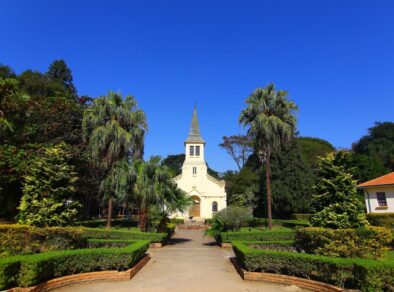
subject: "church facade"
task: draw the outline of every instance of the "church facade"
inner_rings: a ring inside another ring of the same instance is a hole
[[[192,121],[188,136],[184,143],[185,149],[185,160],[182,169],[182,173],[174,178],[174,181],[178,187],[192,197],[193,205],[184,213],[177,213],[176,217],[181,218],[188,218],[192,215],[196,220],[197,218],[206,219],[212,218],[215,213],[226,207],[226,200],[225,183],[223,180],[219,180],[209,175],[207,171],[208,169],[204,158],[205,148],[205,141],[202,139],[198,120],[196,108],[194,109]]]

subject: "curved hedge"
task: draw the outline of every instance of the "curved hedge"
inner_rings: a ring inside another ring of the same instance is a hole
[[[26,287],[32,286],[51,279],[63,276],[87,272],[109,270],[125,270],[133,266],[143,257],[149,246],[149,241],[138,241],[126,247],[120,248],[106,248],[86,249],[55,251],[38,254],[11,257],[0,260],[0,290],[15,286]]]
[[[270,231],[266,231],[261,231],[239,232],[222,232],[218,238],[220,242],[228,243],[234,241],[267,241],[290,240],[294,240],[294,230],[276,230]]]
[[[383,261],[360,259],[338,258],[301,253],[270,250],[256,249],[249,247],[249,242],[234,241],[232,243],[234,252],[239,263],[249,271],[257,271],[274,273],[300,277],[324,282],[347,288],[360,289],[363,291],[379,291],[388,290],[394,286],[394,263],[389,261]]]

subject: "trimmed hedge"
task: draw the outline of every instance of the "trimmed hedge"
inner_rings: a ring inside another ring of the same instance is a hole
[[[246,243],[238,241],[232,242],[234,252],[239,263],[246,269],[250,271],[256,271],[276,273],[316,280],[339,286],[346,288],[359,289],[363,291],[377,291],[388,290],[394,286],[394,263],[372,260],[338,258],[307,254],[301,253],[254,249],[250,247]]]
[[[234,241],[266,241],[289,240],[294,240],[294,230],[286,230],[270,231],[266,231],[261,231],[239,232],[222,232],[218,238],[219,242],[223,242],[228,243]]]
[[[97,220],[90,220],[74,222],[75,227],[76,226],[80,226],[92,228],[102,227],[106,227],[107,221],[106,219],[99,219]],[[111,226],[114,227],[123,227],[125,228],[138,227],[138,221],[137,221],[133,219],[112,219],[111,222]]]
[[[353,229],[336,229],[313,227],[303,228],[295,230],[296,238],[296,247],[298,250],[302,250],[308,253],[330,256],[368,258],[378,258],[383,256],[387,250],[392,240],[392,233],[388,228],[368,226],[363,228]]]
[[[280,241],[252,241],[242,242],[244,243],[248,246],[255,249],[272,250],[283,251],[296,252],[296,250],[294,246],[294,241],[292,240],[282,240]]]
[[[376,226],[385,227],[390,229],[394,229],[394,213],[367,213],[366,216],[371,225]]]
[[[125,270],[131,267],[139,261],[147,250],[149,246],[148,241],[139,241],[123,248],[108,248],[86,249],[55,251],[32,255],[18,256],[0,260],[0,289],[6,289],[14,286],[27,287],[39,284],[39,283],[50,279],[68,275],[94,271],[113,270]]]
[[[88,248],[93,248],[112,247],[124,247],[132,244],[138,241],[139,240],[132,240],[112,239],[88,239]]]
[[[181,224],[185,223],[184,222],[184,219],[170,219],[170,223],[172,223],[176,225]],[[210,219],[205,219],[208,220]]]
[[[284,227],[292,228],[305,227],[309,227],[310,225],[309,221],[305,220],[288,220],[274,219],[274,223],[275,223]]]
[[[102,229],[86,228],[84,234],[87,239],[110,239],[133,240],[147,240],[152,243],[155,242],[160,243],[164,243],[168,237],[168,233],[159,233],[137,232],[132,232],[125,230],[108,230]]]
[[[22,254],[27,254],[44,252],[54,250],[82,248],[86,246],[86,240],[84,236],[84,228],[72,227],[54,227],[40,228],[32,226],[11,224],[0,225],[0,257]]]

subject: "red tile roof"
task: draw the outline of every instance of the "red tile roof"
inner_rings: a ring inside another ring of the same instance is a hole
[[[358,187],[362,188],[365,187],[377,186],[386,185],[394,185],[394,172],[390,172],[392,173],[387,174],[371,180],[358,185]]]

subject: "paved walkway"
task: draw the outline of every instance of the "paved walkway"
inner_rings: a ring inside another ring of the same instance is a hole
[[[162,248],[150,249],[149,252],[151,259],[139,273],[129,281],[94,282],[70,286],[55,290],[60,291],[93,292],[106,291],[184,291],[188,292],[203,291],[246,291],[251,292],[264,291],[268,292],[293,291],[305,291],[295,286],[287,286],[262,282],[243,281],[229,260],[233,255],[232,251],[227,249],[223,249],[215,245],[213,241],[209,238],[203,238],[203,231],[191,230],[177,230],[177,231],[170,244]]]

